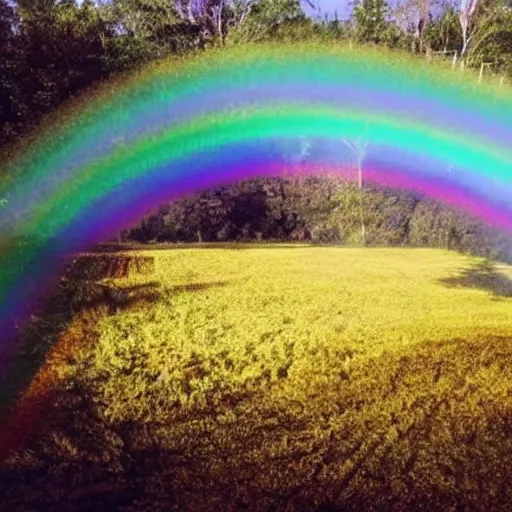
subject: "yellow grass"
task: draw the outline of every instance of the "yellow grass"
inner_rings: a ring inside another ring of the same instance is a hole
[[[9,469],[45,464],[53,467],[90,461],[98,467],[109,466],[128,479],[98,477],[112,495],[135,485],[142,501],[122,510],[269,510],[274,503],[282,510],[317,510],[320,505],[333,502],[350,510],[448,510],[471,507],[477,510],[506,510],[512,503],[510,455],[512,448],[512,267],[487,268],[481,260],[445,251],[421,249],[366,249],[271,245],[208,249],[192,248],[147,252],[155,257],[154,273],[104,282],[125,291],[109,314],[93,315],[96,332],[93,348],[77,352],[66,372],[87,407],[77,406],[70,385],[56,395],[51,418],[26,451],[11,458]],[[46,496],[45,486],[63,486],[57,476],[30,483],[31,493],[12,493],[11,504]],[[121,461],[123,451],[136,461],[130,474]],[[97,487],[86,478],[85,490]],[[85,323],[91,312],[81,312]]]

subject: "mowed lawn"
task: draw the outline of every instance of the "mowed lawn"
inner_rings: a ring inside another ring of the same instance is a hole
[[[119,300],[80,310],[55,342],[74,347],[65,358],[49,354],[46,372],[53,372],[50,397],[32,437],[0,468],[0,478],[9,483],[0,493],[5,510],[283,511],[300,510],[512,510],[512,267],[487,265],[483,260],[436,249],[368,249],[273,245],[241,245],[222,248],[185,248],[140,252],[155,257],[154,273],[104,281],[125,292]]]

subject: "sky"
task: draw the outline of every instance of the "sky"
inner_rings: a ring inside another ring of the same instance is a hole
[[[354,0],[311,0],[311,3],[318,7],[315,10],[311,9],[306,1],[302,2],[304,12],[308,15],[324,17],[326,15],[333,18],[336,11],[340,19],[349,17],[352,10],[352,4]]]
[[[319,16],[323,18],[326,14],[329,18],[333,17],[336,11],[340,19],[349,17],[352,9],[352,4],[354,0],[308,0],[317,7],[314,9],[310,8],[307,0],[302,0],[301,3],[304,11],[307,15],[315,17]],[[84,0],[77,0],[77,3],[81,4]]]

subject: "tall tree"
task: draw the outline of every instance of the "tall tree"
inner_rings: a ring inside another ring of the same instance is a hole
[[[176,0],[175,4],[178,15],[181,19],[198,28],[205,39],[215,42],[219,44],[223,44],[229,30],[235,29],[243,23],[251,11],[258,0]]]
[[[18,84],[22,88],[25,98],[25,104],[20,113],[21,121],[28,122],[54,110],[59,104],[82,91],[86,87],[104,78],[103,59],[105,52],[105,37],[108,30],[98,15],[98,11],[92,0],[86,0],[79,6],[72,0],[59,1],[53,0],[18,0],[20,21],[17,44],[23,53],[23,68]]]
[[[179,8],[180,2],[175,3],[169,0],[112,0],[107,3],[103,3],[101,9],[103,18],[116,27],[116,43],[123,43],[126,48],[130,45],[133,54],[132,58],[144,60],[159,58],[171,53],[188,51],[198,47],[204,46],[204,40],[199,27],[183,17]]]
[[[451,2],[446,1],[441,4],[441,11],[434,17],[430,20],[424,32],[425,43],[432,51],[455,51],[458,53],[462,44],[462,40],[460,28],[459,14]]]
[[[393,44],[396,33],[395,27],[390,20],[390,10],[386,0],[360,0],[355,6],[353,12],[353,17],[355,24],[355,33],[358,41],[362,43],[381,44]]]
[[[471,44],[467,51],[467,57],[471,63],[477,65],[483,62],[493,62],[496,70],[500,70],[507,73],[512,73],[512,9],[508,0],[496,0],[490,4],[481,4],[472,34]]]
[[[302,9],[300,0],[258,0],[252,3],[249,11],[243,11],[247,14],[238,18],[238,23],[232,24],[231,28],[230,41],[234,43],[252,41],[258,41],[293,36],[297,28],[311,28],[313,22],[307,19]]]
[[[466,52],[468,48],[469,43],[472,37],[470,34],[470,29],[479,0],[461,0],[460,9],[459,19],[461,27],[462,37],[462,47],[460,52],[460,56],[463,57]]]
[[[13,138],[18,132],[20,105],[23,96],[20,91],[20,66],[23,60],[22,51],[17,43],[15,30],[19,21],[17,17],[14,9],[7,0],[0,0],[0,68],[1,72],[0,87],[0,144]]]

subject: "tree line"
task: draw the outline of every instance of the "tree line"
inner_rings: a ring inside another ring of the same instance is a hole
[[[512,79],[512,0],[355,0],[349,19],[308,17],[303,10],[304,4],[316,5],[312,0],[0,0],[0,154],[8,154],[15,144],[62,104],[100,82],[169,55],[181,55],[215,46],[225,46],[251,42],[306,40],[349,41],[404,50],[423,55],[456,55],[470,67],[491,62],[493,71]],[[287,240],[305,240],[335,243],[377,245],[418,245],[453,248],[478,254],[508,258],[512,252],[504,236],[455,211],[416,195],[366,186],[361,189],[332,177],[305,180],[254,180],[230,187],[208,191],[167,206],[125,236],[142,241]]]
[[[122,233],[121,241],[146,243],[169,242],[285,241],[294,241],[348,245],[387,246],[415,246],[443,248],[496,259],[512,263],[512,241],[509,236],[497,229],[488,226],[468,214],[412,192],[367,184],[362,187],[338,174],[302,177],[257,178],[202,191],[161,207],[156,213],[143,219],[139,225]],[[361,220],[365,226],[364,240],[361,235]]]
[[[170,55],[183,54],[217,45],[234,45],[245,42],[278,41],[301,39],[321,39],[381,45],[421,53],[450,55],[455,51],[464,58],[468,66],[478,67],[482,63],[490,63],[494,72],[512,77],[512,17],[511,0],[356,0],[349,19],[325,18],[306,16],[303,5],[316,6],[314,0],[25,0],[0,0],[0,148],[5,150],[58,106],[99,82],[147,63]]]

